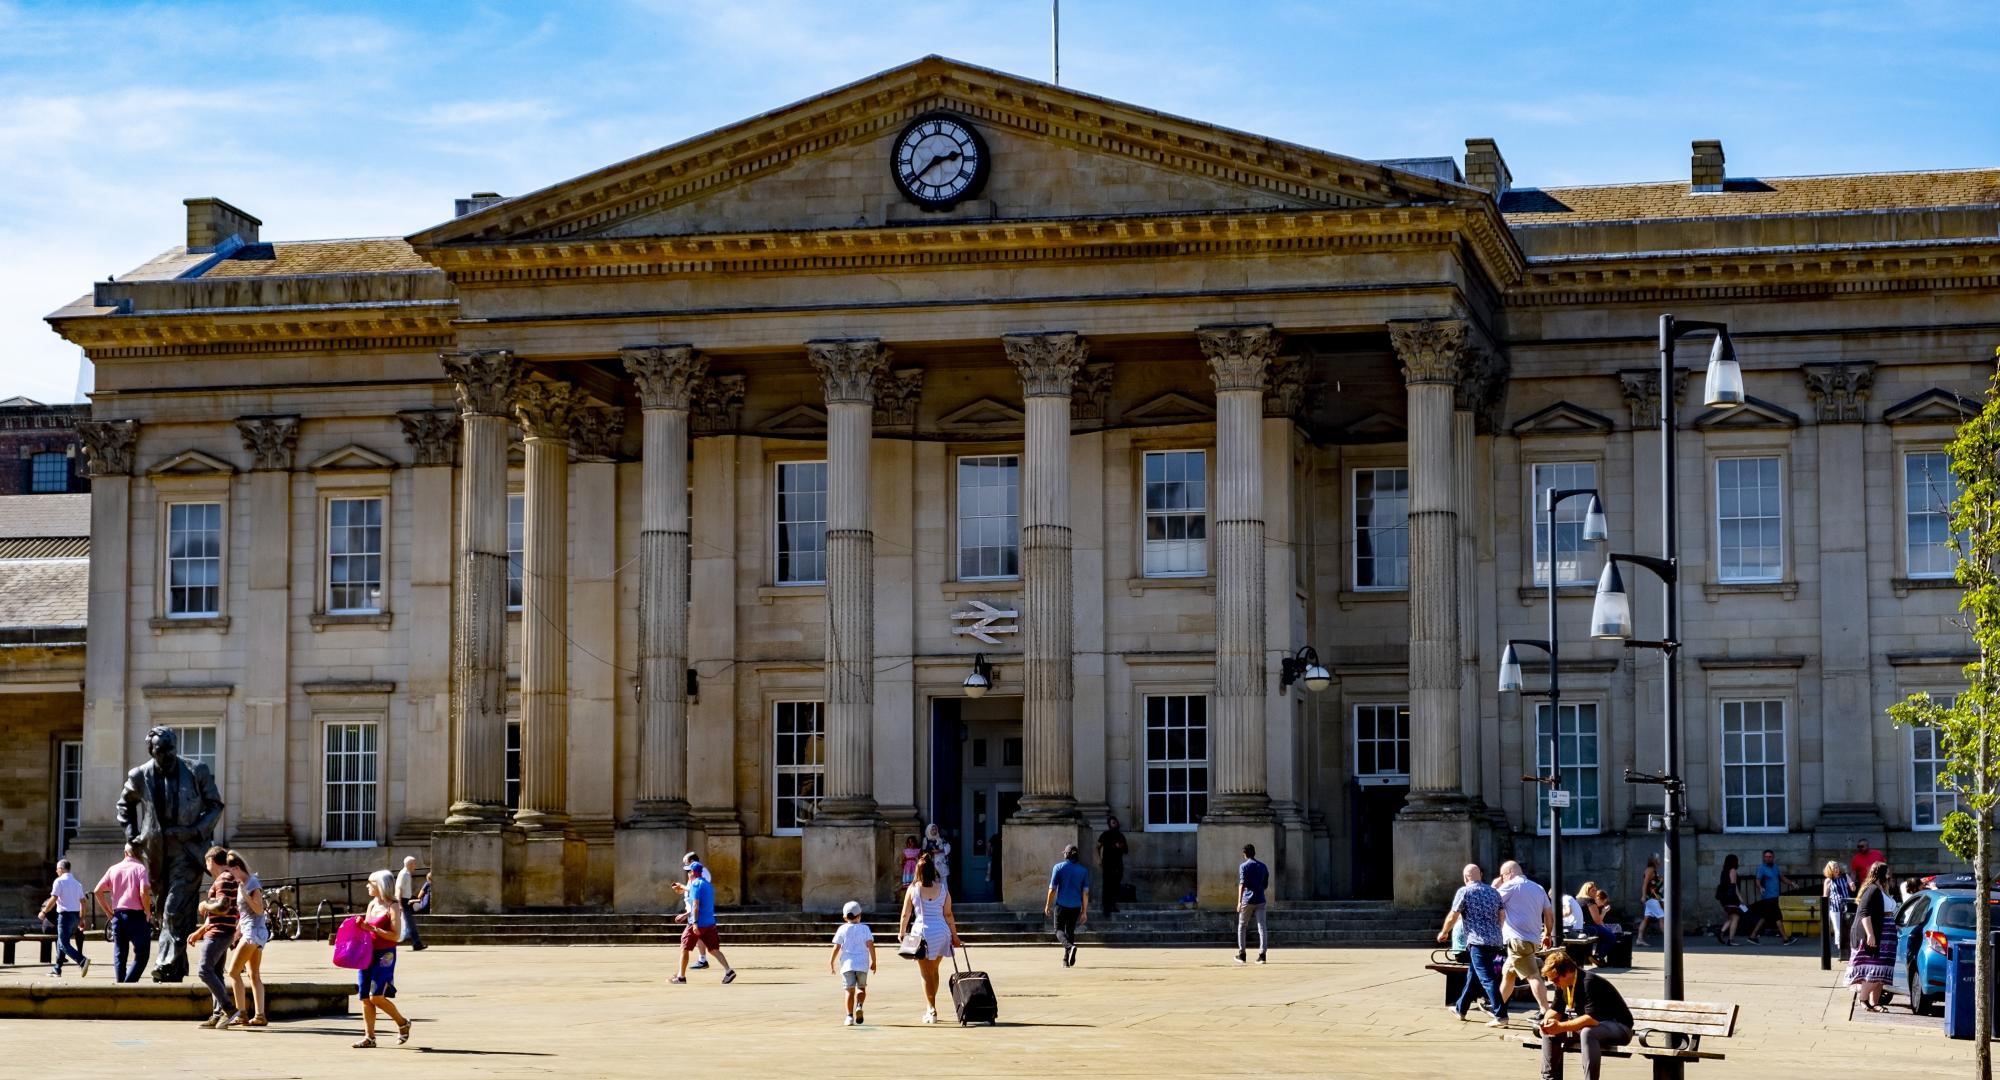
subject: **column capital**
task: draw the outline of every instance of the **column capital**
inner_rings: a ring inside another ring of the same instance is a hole
[[[821,379],[826,403],[873,404],[877,383],[888,374],[889,351],[878,338],[854,339],[823,339],[806,342],[808,361]]]
[[[454,464],[460,429],[456,414],[447,410],[418,410],[397,413],[406,441],[415,449],[415,466],[450,466]]]
[[[1636,431],[1658,427],[1661,401],[1658,370],[1651,368],[1621,370],[1617,373],[1621,383],[1621,392],[1628,406],[1632,426]],[[1676,408],[1685,401],[1689,370],[1684,368],[1675,368],[1672,393]]]
[[[296,416],[240,417],[236,422],[246,449],[252,453],[252,471],[289,471],[292,467],[299,431],[300,418]]]
[[[1391,320],[1387,325],[1406,383],[1411,385],[1426,384],[1454,385],[1460,377],[1462,359],[1467,341],[1468,325],[1463,319],[1440,319]]]
[[[643,409],[689,409],[695,386],[706,372],[708,361],[689,344],[651,346],[630,346],[619,349],[625,370],[632,376],[639,390]]]
[[[1203,326],[1196,330],[1197,340],[1208,361],[1210,373],[1218,392],[1237,390],[1263,391],[1268,383],[1269,368],[1276,355],[1282,338],[1270,324]]]
[[[1875,365],[1872,361],[1805,364],[1801,370],[1809,397],[1817,407],[1818,421],[1823,424],[1857,422],[1864,419],[1864,403],[1870,395]]]
[[[138,425],[137,420],[83,420],[77,422],[76,428],[82,440],[86,461],[86,474],[92,477],[130,476],[132,472]]]
[[[577,459],[586,461],[609,462],[616,460],[625,423],[625,412],[619,408],[608,406],[583,406],[576,409],[570,423],[570,437]]]
[[[909,368],[892,371],[877,381],[875,399],[874,420],[877,425],[906,427],[914,425],[921,395],[924,373],[922,368]]]
[[[711,375],[700,380],[693,389],[691,427],[697,433],[728,433],[737,427],[746,390],[746,377],[742,375]]]
[[[574,384],[542,379],[520,382],[514,393],[514,412],[528,438],[568,442],[574,416],[586,403],[586,394]]]
[[[1300,356],[1278,357],[1270,369],[1269,385],[1264,394],[1264,416],[1271,418],[1298,418],[1305,404],[1307,389],[1306,378],[1308,367],[1308,359]]]
[[[1007,333],[1002,339],[1006,355],[1017,371],[1027,397],[1071,397],[1075,376],[1088,360],[1088,340],[1074,331]]]
[[[448,376],[453,380],[461,412],[466,416],[485,415],[511,419],[513,393],[522,376],[522,363],[510,349],[492,349],[441,353],[440,358]]]
[[[1090,421],[1103,422],[1107,417],[1109,400],[1114,378],[1114,366],[1108,362],[1088,362],[1073,378],[1071,405],[1072,422]]]

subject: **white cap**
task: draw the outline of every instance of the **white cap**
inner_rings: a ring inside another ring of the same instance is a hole
[[[844,905],[842,912],[844,918],[851,918],[863,914],[863,907],[860,902],[851,900]]]

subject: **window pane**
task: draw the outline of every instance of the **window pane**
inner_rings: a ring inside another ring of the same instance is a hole
[[[1781,578],[1783,567],[1781,460],[1774,457],[1757,458],[1723,459],[1716,461],[1717,573],[1721,581],[1773,581]]]
[[[1562,704],[1559,722],[1562,758],[1561,786],[1570,793],[1570,806],[1564,813],[1562,821],[1565,830],[1590,831],[1600,828],[1602,799],[1598,707],[1594,702]],[[1537,705],[1536,761],[1538,774],[1547,775],[1551,767],[1551,721],[1548,704],[1544,702]],[[1547,833],[1549,820],[1548,787],[1537,784],[1537,831]]]
[[[1354,580],[1356,589],[1407,589],[1409,577],[1408,498],[1408,470],[1399,468],[1354,470],[1354,492]]]
[[[221,505],[217,503],[171,504],[168,509],[166,576],[166,603],[168,616],[199,617],[219,615],[221,542]]]
[[[1146,576],[1193,576],[1207,573],[1205,464],[1207,451],[1180,451],[1149,452],[1144,455],[1143,527],[1144,544],[1142,573]]]
[[[39,452],[32,456],[30,464],[30,493],[56,493],[67,492],[69,485],[70,461],[67,454],[60,452]]]
[[[1150,828],[1184,828],[1196,825],[1205,812],[1207,775],[1206,760],[1207,724],[1205,695],[1147,695],[1145,708],[1147,761],[1146,825]]]
[[[328,593],[326,607],[329,612],[372,612],[380,610],[381,591],[382,518],[380,497],[354,499],[333,499],[328,501]]]
[[[1019,540],[1019,510],[1018,505],[1019,457],[1012,455],[967,456],[958,459],[958,577],[962,580],[1018,576]]]
[[[775,703],[773,714],[773,830],[790,831],[803,828],[813,817],[820,795],[823,772],[823,705],[817,701],[787,701]]]
[[[1409,749],[1407,721],[1409,706],[1403,703],[1388,704],[1367,704],[1355,706],[1356,775],[1381,777],[1393,780],[1407,780]]]
[[[328,723],[325,727],[323,765],[325,818],[323,825],[324,842],[330,845],[362,845],[377,842],[377,778],[378,770],[376,724],[372,722]]]
[[[822,461],[780,463],[777,469],[776,579],[779,584],[817,584],[825,581],[826,519],[826,463]]]
[[[1788,821],[1787,784],[1783,702],[1778,700],[1726,701],[1721,708],[1723,790],[1725,827],[1736,829],[1783,829]]]

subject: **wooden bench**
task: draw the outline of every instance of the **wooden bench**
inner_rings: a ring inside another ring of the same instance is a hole
[[[1642,999],[1628,999],[1627,1004],[1634,1018],[1634,1038],[1623,1047],[1605,1050],[1605,1057],[1643,1057],[1653,1062],[1656,1076],[1675,1076],[1681,1063],[1726,1059],[1723,1053],[1702,1049],[1702,1039],[1723,1039],[1733,1036],[1738,1010],[1734,1004]],[[1536,1033],[1523,1040],[1524,1047],[1539,1051],[1542,1045],[1540,1035]],[[1578,1053],[1579,1047],[1573,1039],[1565,1052]]]
[[[1431,961],[1425,965],[1425,969],[1445,975],[1445,993],[1444,1000],[1447,1005],[1456,1005],[1469,974],[1469,965],[1449,959],[1449,953],[1445,950],[1434,950]],[[1524,1000],[1531,1008],[1534,1002],[1531,985],[1525,980],[1516,983],[1510,1003]]]
[[[35,942],[40,944],[40,963],[45,965],[52,964],[55,934],[12,934],[0,935],[0,966],[17,966],[17,945],[23,942]]]

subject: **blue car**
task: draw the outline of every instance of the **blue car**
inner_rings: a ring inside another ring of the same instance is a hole
[[[1970,888],[1930,887],[1919,891],[1903,904],[1897,913],[1896,974],[1891,989],[1908,997],[1913,1012],[1922,1016],[1936,1006],[1941,1007],[1946,980],[1946,959],[1954,943],[1975,939],[1976,891]]]

